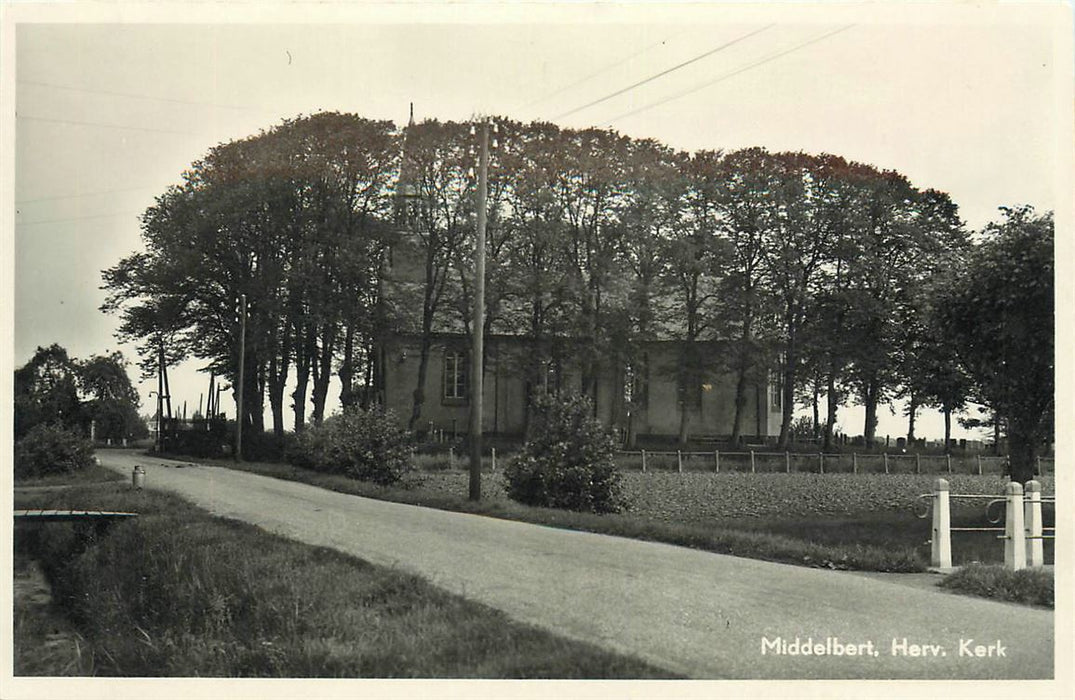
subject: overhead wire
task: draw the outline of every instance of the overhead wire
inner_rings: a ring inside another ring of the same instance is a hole
[[[20,200],[15,200],[15,204],[26,204],[69,199],[74,199],[135,191],[152,189],[148,186],[137,187],[97,191],[87,192],[70,195],[54,196]]]
[[[28,115],[24,115],[16,113],[16,120],[23,120],[81,126],[92,126],[102,128],[125,130],[193,136],[198,136],[195,132],[151,128],[134,126],[82,121],[51,118]]]
[[[608,65],[568,85],[564,86],[538,98],[531,100],[516,109],[522,110],[549,100],[616,68],[660,46],[664,45],[673,38],[682,34],[684,32],[677,32],[661,40]]]
[[[681,63],[671,67],[628,86],[581,106],[555,116],[553,119],[561,119],[604,102],[627,92],[715,54],[751,37],[767,30],[776,24],[770,24],[759,29],[754,30]]]
[[[146,100],[198,106],[204,106],[225,109],[256,111],[269,111],[253,107],[222,104],[200,101],[161,97],[143,94],[66,85],[41,81],[25,80],[17,80],[16,85],[26,85],[78,92]]]
[[[117,212],[105,214],[92,215],[42,220],[23,222],[16,222],[16,226],[25,226],[78,221],[92,219],[110,218],[141,214],[143,212],[137,211],[126,211],[124,212]]]
[[[622,113],[604,122],[609,123],[623,119],[678,99],[770,62],[845,31],[856,25],[850,24],[796,45],[788,49],[767,56],[742,68],[726,73],[715,79],[697,85],[689,89],[647,105]]]

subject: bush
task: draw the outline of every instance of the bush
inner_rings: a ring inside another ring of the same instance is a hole
[[[288,461],[297,466],[330,473],[343,474],[352,478],[384,485],[395,483],[400,479],[408,464],[408,435],[398,425],[393,413],[373,410],[349,409],[343,413],[329,417],[319,426],[311,426],[301,433],[288,451]]]
[[[616,444],[612,434],[593,415],[592,405],[587,398],[580,396],[561,397],[543,396],[535,401],[535,429],[519,454],[510,463],[504,473],[508,495],[513,499],[527,505],[600,513],[619,512],[623,507],[619,478],[614,459]]]
[[[966,566],[949,575],[940,583],[941,587],[973,595],[1038,606],[1053,607],[1055,598],[1054,587],[1054,577],[1051,571],[1030,568],[1014,571],[1003,566],[974,563]]]
[[[53,474],[70,472],[80,470],[93,464],[93,444],[77,432],[58,425],[39,424],[30,429],[27,434],[15,444],[14,474],[17,479],[29,479]]]

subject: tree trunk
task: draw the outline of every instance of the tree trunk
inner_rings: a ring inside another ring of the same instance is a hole
[[[1023,484],[1034,478],[1034,474],[1036,467],[1036,436],[1030,431],[1021,430],[1014,420],[1009,422],[1008,438],[1009,448],[1010,470],[1011,481]]]
[[[432,340],[429,331],[422,335],[416,385],[413,394],[412,412],[408,422],[408,431],[414,431],[421,417],[421,413],[425,398],[424,389],[428,368]]]
[[[678,437],[678,441],[680,445],[685,445],[689,439],[689,410],[687,402],[686,400],[680,402],[680,419]]]
[[[307,396],[311,367],[314,353],[314,346],[313,330],[305,327],[301,332],[301,339],[296,348],[296,387],[292,394],[294,417],[294,428],[296,432],[302,432],[305,427],[305,416]]]
[[[342,360],[338,372],[341,383],[340,400],[342,407],[345,411],[358,403],[358,396],[354,389],[355,363],[355,345],[354,341],[355,335],[353,324],[348,324],[345,333],[343,353]]]
[[[864,398],[865,419],[863,439],[866,447],[872,447],[876,435],[877,419],[878,389],[876,385],[876,380],[871,379],[867,387]]]
[[[945,452],[946,454],[950,453],[951,433],[951,424],[952,408],[946,405],[943,407],[944,423],[945,427],[944,438]]]
[[[336,338],[338,330],[334,323],[329,322],[323,325],[321,333],[322,341],[313,371],[314,383],[312,395],[313,403],[312,420],[318,426],[323,422],[327,400],[329,386],[332,374],[332,362],[334,355]]]
[[[908,421],[907,443],[909,447],[915,441],[915,429],[916,417],[918,406],[918,401],[917,396],[913,393],[911,393],[908,400],[909,401],[907,411]]]

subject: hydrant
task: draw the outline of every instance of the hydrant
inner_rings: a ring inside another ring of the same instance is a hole
[[[132,472],[132,480],[133,488],[139,490],[143,489],[145,478],[145,470],[140,466],[135,466]]]

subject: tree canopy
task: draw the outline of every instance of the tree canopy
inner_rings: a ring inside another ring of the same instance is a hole
[[[969,398],[979,398],[1016,421],[1017,400],[980,386],[985,360],[955,346],[974,340],[940,316],[954,308],[934,282],[957,261],[988,267],[1013,251],[987,254],[1015,228],[1043,228],[1029,212],[987,231],[983,243],[975,248],[947,194],[917,187],[901,174],[828,154],[773,153],[761,148],[688,153],[611,131],[496,119],[500,140],[490,159],[485,331],[517,335],[532,344],[519,371],[536,387],[566,352],[582,366],[581,390],[596,404],[596,378],[620,367],[626,378],[647,370],[639,348],[653,339],[679,343],[680,439],[689,438],[688,409],[696,391],[720,374],[736,378],[734,439],[766,427],[746,425],[747,387],[771,382],[779,389],[782,446],[790,440],[795,406],[803,391],[827,398],[826,435],[831,436],[839,406],[852,399],[867,407],[863,435],[873,440],[878,407],[897,395],[954,412]],[[409,425],[419,427],[432,337],[443,332],[468,334],[475,223],[475,140],[469,124],[431,120],[403,127],[335,112],[290,120],[258,135],[215,147],[143,214],[144,249],[105,271],[106,310],[121,314],[121,339],[138,341],[144,372],[180,359],[199,358],[207,369],[236,381],[238,361],[237,299],[244,294],[250,304],[246,352],[246,425],[265,430],[262,404],[267,395],[274,431],[283,432],[284,384],[291,384],[295,428],[323,419],[332,373],[343,381],[342,404],[377,402],[380,385],[375,347],[390,333],[406,333],[420,340],[421,357]],[[1025,322],[1008,312],[993,321],[1019,337]],[[407,251],[414,269],[393,271],[392,251]],[[1013,274],[993,280],[999,290],[1025,281]],[[967,376],[975,380],[974,396],[967,395]],[[1041,368],[1026,366],[1037,382]],[[1043,252],[1026,265],[1041,265]]]

